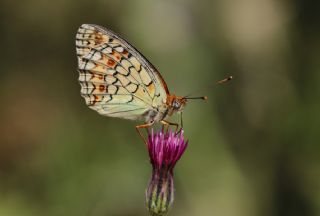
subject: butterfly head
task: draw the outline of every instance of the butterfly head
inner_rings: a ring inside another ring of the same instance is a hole
[[[187,102],[187,99],[183,97],[175,96],[174,95],[173,101],[172,99],[170,107],[172,108],[173,112],[179,112],[183,111],[184,108]]]
[[[200,97],[183,97],[172,95],[170,95],[168,99],[167,104],[169,108],[169,115],[173,115],[172,114],[177,112],[178,113],[182,112],[187,103],[189,99],[198,99],[207,100],[207,98],[206,96]]]
[[[187,102],[187,99],[183,97],[172,95],[170,95],[167,99],[168,114],[171,115],[174,113],[179,112],[177,113],[182,112]]]

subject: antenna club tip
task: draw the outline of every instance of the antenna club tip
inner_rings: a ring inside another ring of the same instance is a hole
[[[227,82],[233,79],[233,76],[230,76],[226,78],[217,82],[217,84],[222,84]]]
[[[206,100],[207,102],[208,98],[207,96],[203,96],[203,100]]]

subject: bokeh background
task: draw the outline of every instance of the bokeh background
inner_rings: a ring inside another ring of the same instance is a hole
[[[134,128],[136,122],[104,117],[89,109],[80,95],[75,48],[75,35],[78,27],[83,23],[95,23],[109,28],[117,32],[137,47],[160,71],[167,82],[170,91],[179,95],[185,95],[205,86],[210,86],[195,94],[209,96],[208,102],[194,101],[189,103],[184,113],[185,134],[191,144],[175,170],[176,199],[170,215],[205,216],[299,216],[320,215],[320,113],[320,25],[319,5],[318,1],[304,0],[281,1],[277,0],[201,0],[140,0],[122,1],[100,0],[33,0],[23,1],[1,0],[0,5],[1,58],[0,71],[1,86],[0,127],[0,216],[134,216],[147,215],[144,203],[144,191],[151,173],[151,168],[146,151]],[[214,82],[232,74],[235,79],[228,84],[215,86]]]

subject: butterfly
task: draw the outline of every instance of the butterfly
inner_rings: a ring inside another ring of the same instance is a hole
[[[100,26],[91,24],[84,24],[79,27],[76,36],[76,50],[78,61],[79,80],[81,87],[81,95],[85,100],[86,104],[92,109],[105,116],[134,120],[141,120],[145,123],[135,126],[141,136],[140,128],[150,128],[155,122],[160,122],[164,125],[173,125],[178,126],[178,124],[169,122],[166,119],[175,113],[182,112],[189,98],[174,95],[169,92],[167,85],[160,73],[139,51],[128,42],[117,34],[110,30]]]

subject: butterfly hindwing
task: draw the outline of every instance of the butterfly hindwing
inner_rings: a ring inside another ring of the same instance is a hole
[[[79,77],[79,81],[81,85],[81,94],[85,99],[88,106],[101,114],[109,116],[131,119],[136,119],[141,118],[143,114],[154,106],[165,102],[168,92],[166,85],[158,71],[138,51],[127,42],[111,31],[95,25],[83,24],[79,29],[76,38],[76,42],[78,61]]]

